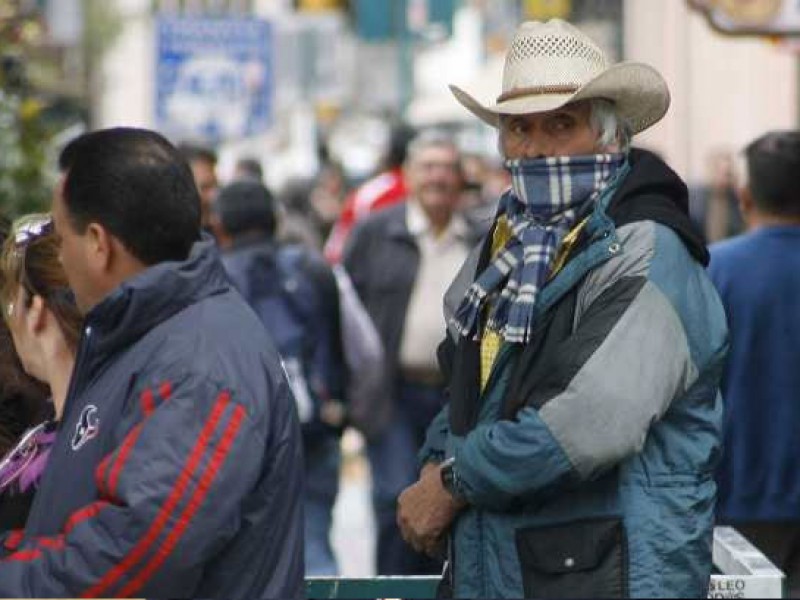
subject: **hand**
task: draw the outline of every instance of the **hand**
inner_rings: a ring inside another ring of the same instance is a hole
[[[424,467],[417,483],[405,489],[398,499],[397,522],[403,537],[416,551],[435,556],[440,554],[444,536],[458,512],[466,505],[463,501],[458,501],[442,486],[439,466],[430,464]]]

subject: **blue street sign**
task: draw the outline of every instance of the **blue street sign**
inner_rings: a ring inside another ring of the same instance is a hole
[[[214,142],[262,133],[269,127],[272,116],[273,79],[271,27],[266,21],[249,18],[190,18],[160,17],[157,24],[156,119],[159,130],[177,138],[203,140]]]

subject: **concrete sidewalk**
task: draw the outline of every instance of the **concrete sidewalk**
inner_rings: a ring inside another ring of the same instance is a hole
[[[375,575],[375,528],[371,500],[371,482],[368,462],[363,452],[363,440],[359,434],[352,430],[347,430],[342,440],[343,465],[337,502],[334,508],[332,542],[342,577],[370,577]]]

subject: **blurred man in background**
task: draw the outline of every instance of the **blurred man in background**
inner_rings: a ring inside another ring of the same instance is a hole
[[[731,331],[731,353],[721,386],[726,410],[723,433],[725,450],[717,476],[719,487],[718,518],[736,527],[787,574],[791,598],[800,596],[800,414],[800,312],[796,303],[800,297],[800,197],[796,180],[800,171],[800,131],[787,131],[765,134],[746,147],[747,181],[740,193],[741,212],[750,232],[712,246],[709,273],[724,302]]]
[[[426,427],[444,403],[444,379],[437,366],[436,349],[444,331],[441,308],[444,291],[466,257],[470,246],[467,224],[457,212],[462,188],[459,152],[452,139],[436,132],[424,132],[410,143],[404,170],[409,193],[406,201],[375,214],[355,227],[345,253],[344,264],[358,293],[381,335],[386,357],[389,404],[376,423],[373,438],[368,440],[368,455],[372,469],[373,499],[378,528],[377,569],[380,574],[417,574],[439,570],[435,565],[408,547],[401,537],[395,521],[396,501],[400,492],[417,477],[416,452],[423,440]]]
[[[381,161],[380,172],[357,188],[345,201],[342,211],[327,240],[324,251],[326,258],[329,262],[336,263],[340,261],[350,233],[355,224],[373,212],[389,207],[406,199],[408,191],[403,173],[403,165],[406,159],[407,146],[414,134],[412,129],[404,125],[398,125],[392,129],[387,150]]]
[[[333,273],[321,255],[299,245],[279,244],[275,237],[277,222],[276,204],[272,195],[264,185],[251,178],[233,182],[221,189],[215,202],[215,210],[224,234],[232,242],[223,256],[223,263],[233,283],[259,317],[277,346],[291,385],[302,426],[305,463],[305,575],[310,576],[335,576],[338,571],[330,540],[332,513],[339,486],[340,454],[339,442],[344,421],[345,366],[342,346],[338,289]]]
[[[713,243],[741,233],[743,229],[742,219],[738,209],[737,186],[733,155],[730,150],[721,148],[710,153],[707,158],[707,179],[703,184],[690,189],[690,206],[693,218],[704,233],[707,243]]]
[[[201,225],[203,229],[213,234],[212,217],[211,208],[219,187],[216,170],[217,164],[217,155],[211,148],[197,144],[186,142],[178,145],[179,150],[191,169],[201,200]]]
[[[462,165],[465,178],[465,189],[462,197],[461,208],[469,226],[475,233],[476,238],[480,238],[490,231],[497,208],[498,201],[504,191],[508,189],[511,183],[509,172],[498,158],[476,153],[463,154]]]
[[[257,158],[249,156],[243,156],[238,159],[235,165],[232,180],[250,179],[262,183],[264,182],[264,177],[263,168],[260,162]]]

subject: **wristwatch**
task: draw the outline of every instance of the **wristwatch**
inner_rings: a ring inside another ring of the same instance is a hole
[[[455,458],[452,457],[447,459],[440,464],[440,476],[443,487],[457,500],[464,501],[464,496],[460,489],[460,483],[455,468]]]

